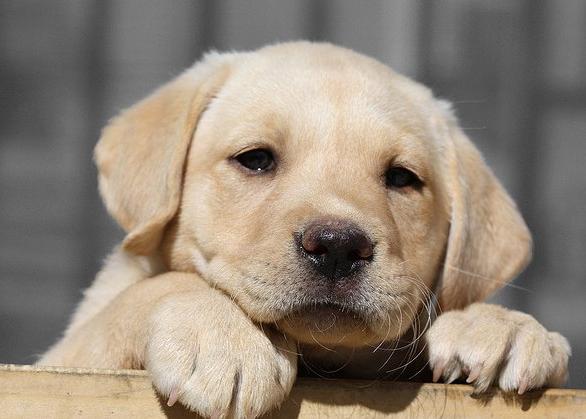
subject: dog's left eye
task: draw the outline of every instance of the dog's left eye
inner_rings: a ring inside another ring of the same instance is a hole
[[[407,187],[412,186],[416,187],[421,185],[421,181],[416,174],[409,170],[405,168],[401,167],[392,167],[386,171],[385,178],[386,186],[396,188],[403,188]]]
[[[261,172],[268,171],[274,168],[275,164],[275,160],[273,154],[269,150],[265,149],[252,149],[254,150],[247,151],[235,157],[235,160],[241,165],[250,170],[257,172]]]

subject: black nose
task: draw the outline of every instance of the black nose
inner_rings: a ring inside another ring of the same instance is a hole
[[[372,259],[373,251],[372,242],[362,230],[352,223],[342,220],[318,220],[308,225],[298,237],[301,252],[308,259],[315,270],[329,279],[336,280],[346,277],[363,267]]]

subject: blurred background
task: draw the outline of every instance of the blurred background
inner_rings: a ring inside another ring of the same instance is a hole
[[[522,209],[535,238],[534,261],[528,270],[509,287],[499,292],[494,300],[535,315],[546,327],[563,333],[573,345],[570,386],[586,389],[586,1],[478,0],[411,1],[300,0],[296,1],[252,0],[181,1],[149,0],[0,0],[0,363],[30,363],[60,336],[74,307],[100,267],[102,259],[123,235],[106,213],[97,194],[96,173],[90,157],[99,132],[108,119],[184,69],[209,49],[229,50],[254,49],[268,43],[294,39],[327,40],[371,55],[433,88],[437,95],[453,101],[464,127]]]

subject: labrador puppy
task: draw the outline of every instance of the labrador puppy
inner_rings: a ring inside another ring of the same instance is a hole
[[[299,368],[316,375],[422,379],[428,371],[434,381],[464,379],[482,392],[492,385],[520,393],[543,386],[560,386],[566,378],[570,347],[563,336],[546,330],[532,316],[481,302],[512,279],[529,263],[532,237],[516,207],[460,127],[447,102],[436,99],[428,89],[368,57],[329,44],[296,42],[269,46],[253,52],[209,54],[191,68],[110,122],[95,149],[101,193],[108,210],[128,234],[89,288],[63,338],[42,357],[39,364],[99,368],[147,368],[159,393],[207,417],[255,417],[279,405],[291,390]]]

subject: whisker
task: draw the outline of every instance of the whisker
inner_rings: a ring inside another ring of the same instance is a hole
[[[324,371],[325,373],[332,374],[336,373],[340,371],[350,364],[354,356],[355,352],[355,348],[352,348],[352,351],[350,355],[345,363],[339,367],[333,370],[328,370]]]
[[[393,356],[397,349],[398,343],[399,343],[399,339],[396,340],[395,346],[391,351],[390,355],[388,356],[384,362],[378,369],[378,371],[379,371],[383,370],[385,366],[386,366]],[[402,310],[399,310],[400,318],[400,325],[399,330],[403,329],[402,328],[403,320],[403,315]]]
[[[320,378],[326,380],[332,380],[335,378],[328,377],[321,374],[308,363],[303,355],[302,356],[301,354],[300,359],[302,363],[311,373]]]
[[[310,327],[309,331],[312,338],[315,343],[322,348],[330,352],[332,352],[336,353],[337,351],[333,349],[327,347],[317,340],[313,333],[313,331]]]
[[[532,290],[515,284],[511,284],[504,281],[500,281],[474,272],[467,271],[452,265],[444,265],[449,269],[454,270],[468,276],[473,278],[465,278],[471,280],[478,279],[496,283],[503,286],[512,288],[531,293],[533,292]]]
[[[378,345],[372,352],[373,353],[377,352],[383,344],[385,342],[386,342],[389,336],[391,328],[391,324],[390,315],[391,314],[387,313],[387,331],[385,336]]]
[[[461,128],[463,131],[467,131],[484,130],[488,128],[485,126],[480,126],[478,127],[463,127]]]
[[[335,314],[331,314],[332,321],[328,326],[323,329],[322,329],[318,327],[317,323],[314,322],[314,325],[316,329],[317,330],[321,333],[325,332],[333,328],[336,322],[336,318]]]
[[[391,373],[401,370],[400,376],[406,371],[407,367],[420,357],[427,347],[425,340],[423,345],[419,345],[423,337],[435,318],[438,316],[441,311],[435,294],[421,279],[418,274],[407,267],[410,275],[401,275],[400,277],[410,282],[415,287],[414,292],[406,293],[416,300],[412,301],[404,296],[395,296],[396,300],[402,301],[402,305],[411,315],[413,320],[412,325],[412,336],[406,344],[400,345],[402,339],[397,339],[392,349],[384,348],[382,350],[390,350],[390,354],[379,368],[379,371],[385,367],[396,352],[403,349],[409,349],[407,353],[400,362],[398,366],[385,371],[387,378]],[[401,325],[399,331],[402,327],[403,309],[399,309],[399,314],[401,318]],[[427,362],[416,374],[417,375],[427,366]],[[422,310],[416,310],[416,305],[420,305]],[[400,264],[407,264],[409,260],[404,260]],[[426,316],[425,321],[422,325],[423,316]],[[381,345],[376,348],[380,349]]]
[[[465,100],[453,101],[452,100],[452,104],[477,104],[486,103],[486,99],[463,99]]]

